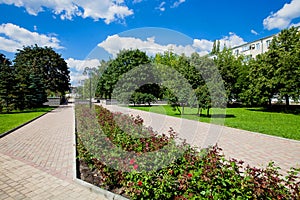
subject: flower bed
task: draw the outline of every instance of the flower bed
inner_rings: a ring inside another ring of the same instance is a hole
[[[76,105],[76,114],[78,143],[77,147],[80,164],[80,171],[82,179],[95,185],[131,199],[300,199],[300,184],[298,174],[299,169],[292,169],[287,177],[280,175],[276,166],[272,162],[266,169],[259,169],[248,166],[243,168],[243,162],[234,159],[228,160],[220,153],[221,149],[216,146],[202,150],[194,148],[179,139],[175,132],[171,128],[168,134],[158,134],[151,129],[143,126],[142,118],[124,115],[120,113],[112,113],[99,105],[92,109],[84,105]]]

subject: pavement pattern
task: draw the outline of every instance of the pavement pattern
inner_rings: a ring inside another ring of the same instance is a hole
[[[1,138],[0,139],[0,199],[81,199],[94,199],[105,200],[106,198],[102,195],[92,191],[74,181],[75,175],[75,150],[74,117],[74,109],[72,105],[67,106],[61,106],[32,122]]]

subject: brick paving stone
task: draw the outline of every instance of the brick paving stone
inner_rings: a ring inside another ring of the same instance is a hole
[[[0,199],[14,199],[36,199],[40,200],[49,199],[98,199],[103,200],[107,199],[103,195],[93,192],[89,189],[80,185],[73,181],[74,157],[74,110],[73,106],[61,106],[53,111],[0,139]]]

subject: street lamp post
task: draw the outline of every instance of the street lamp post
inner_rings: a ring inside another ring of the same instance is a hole
[[[91,78],[92,80],[92,75],[93,69],[89,67],[86,67],[84,70],[84,74],[87,74],[89,79],[89,100],[90,110],[92,107],[92,90],[91,92],[92,88],[92,82]]]

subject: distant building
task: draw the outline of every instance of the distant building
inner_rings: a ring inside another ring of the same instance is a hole
[[[237,56],[239,55],[243,55],[250,58],[254,58],[259,54],[265,53],[269,48],[269,46],[273,38],[276,34],[271,36],[270,36],[253,41],[233,48],[232,49],[233,54]]]
[[[237,56],[239,55],[243,55],[249,58],[254,58],[258,55],[266,52],[269,48],[269,46],[274,36],[278,35],[280,33],[275,34],[267,37],[266,37],[241,45],[235,47],[231,49],[233,54]],[[300,30],[300,26],[297,26],[298,30]]]

